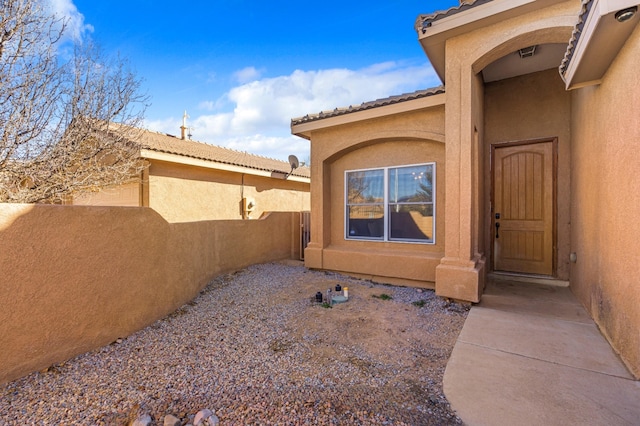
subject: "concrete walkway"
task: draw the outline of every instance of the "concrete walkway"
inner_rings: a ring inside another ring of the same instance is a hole
[[[481,303],[471,309],[448,363],[444,378],[444,391],[453,408],[467,425],[640,425],[640,381],[635,381],[569,288],[520,282],[502,278],[493,278],[482,298]]]

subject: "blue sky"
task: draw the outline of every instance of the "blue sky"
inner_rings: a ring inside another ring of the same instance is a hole
[[[458,0],[419,1],[415,0],[385,0],[362,2],[328,0],[313,2],[233,0],[217,1],[194,0],[181,4],[160,0],[51,0],[57,10],[71,18],[77,35],[94,38],[107,54],[119,54],[128,59],[150,97],[151,104],[146,113],[145,125],[149,129],[178,135],[184,110],[188,112],[194,140],[285,160],[290,153],[303,160],[309,157],[309,143],[290,134],[290,118],[439,85],[439,80],[430,66],[418,42],[413,26],[418,15],[458,5]]]

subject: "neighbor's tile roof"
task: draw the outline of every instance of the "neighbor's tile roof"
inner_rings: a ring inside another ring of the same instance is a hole
[[[305,123],[343,115],[356,112],[408,101],[431,96],[444,93],[445,91],[444,86],[437,87],[389,97],[380,99],[374,101],[366,102],[356,106],[352,106],[341,108],[336,108],[332,110],[323,111],[316,114],[308,114],[302,117],[294,118],[291,121],[291,126]]]
[[[456,14],[477,6],[490,2],[491,0],[472,0],[459,5],[460,6],[455,6],[443,11],[439,11],[432,13],[419,15],[416,20],[415,27],[416,31],[424,33],[428,27],[430,27],[433,22]]]
[[[142,134],[139,141],[143,148],[158,152],[173,154],[218,163],[245,167],[258,170],[288,173],[291,169],[288,162],[278,160],[231,149],[190,140],[184,140],[174,136],[162,133],[145,130]],[[296,169],[291,175],[310,178],[310,169],[305,166]]]
[[[593,5],[593,0],[582,0],[581,13],[580,11],[578,22],[575,26],[565,55],[559,67],[560,74],[564,76],[575,52],[575,49],[580,38],[586,21]]]

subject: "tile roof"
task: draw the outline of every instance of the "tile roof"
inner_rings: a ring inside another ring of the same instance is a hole
[[[443,11],[439,11],[432,13],[419,15],[415,23],[415,28],[417,32],[425,33],[427,28],[431,26],[433,22],[456,14],[480,5],[490,2],[491,0],[471,0]]]
[[[292,126],[347,114],[385,106],[441,94],[445,92],[444,86],[438,86],[438,87],[427,89],[380,99],[363,103],[359,105],[340,108],[336,108],[332,110],[323,111],[316,114],[308,114],[302,117],[294,118],[290,121]]]
[[[593,4],[593,0],[582,0],[582,4],[578,22],[575,26],[564,57],[559,67],[560,76],[564,76],[567,70],[575,51],[578,42],[581,36],[584,26]]]
[[[244,167],[252,169],[267,171],[271,172],[276,171],[285,173],[289,172],[291,168],[288,162],[239,151],[195,141],[181,139],[175,136],[157,132],[146,130],[141,133],[139,141],[143,148],[158,152],[173,154],[218,163]],[[310,177],[310,169],[305,165],[294,170],[293,176],[308,178]]]

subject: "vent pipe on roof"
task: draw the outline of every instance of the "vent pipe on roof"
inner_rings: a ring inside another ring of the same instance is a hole
[[[187,138],[187,131],[188,129],[186,125],[186,121],[189,117],[187,114],[186,109],[184,112],[183,119],[183,123],[181,127],[180,126],[181,132],[181,138],[182,140],[186,140]],[[192,135],[188,135],[190,139],[190,137]]]

